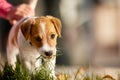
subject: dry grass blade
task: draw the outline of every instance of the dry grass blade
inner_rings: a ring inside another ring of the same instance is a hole
[[[106,75],[101,79],[105,80],[106,79],[115,80],[112,76],[107,74],[108,75]]]

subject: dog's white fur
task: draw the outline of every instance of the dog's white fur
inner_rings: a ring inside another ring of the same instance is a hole
[[[17,38],[18,42],[16,41],[14,45],[12,42],[12,38],[15,37],[16,29],[18,26],[19,25],[28,21],[30,19],[35,18],[37,17],[32,17],[30,18],[25,18],[20,21],[15,25],[12,28],[9,34],[7,48],[7,55],[8,63],[10,66],[11,64],[14,69],[16,66],[17,59],[17,55],[19,55],[20,62],[24,65],[23,66],[31,72],[35,70],[35,69],[40,67],[42,64],[42,59],[35,60],[42,55],[46,55],[42,52],[45,51],[47,51],[52,50],[54,54],[52,55],[56,55],[56,46],[52,47],[50,47],[50,46],[47,42],[47,40],[44,45],[37,50],[35,47],[30,44],[30,40],[28,40],[30,39],[26,40],[20,28],[18,31],[18,33]],[[52,71],[51,74],[53,76],[55,76],[54,70],[55,66],[56,58],[55,56],[54,58],[50,59],[49,60],[47,67],[48,68]],[[45,31],[45,24],[47,23],[43,23],[41,24],[40,24],[42,28],[42,30],[45,34],[46,29]],[[44,62],[46,61],[46,62],[48,61],[47,58],[43,58]]]

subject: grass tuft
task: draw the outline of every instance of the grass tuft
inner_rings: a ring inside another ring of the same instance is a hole
[[[50,69],[47,65],[47,62],[45,63],[41,66],[39,70],[37,68],[35,71],[36,74],[34,76],[34,72],[31,76],[31,80],[54,80],[53,76],[49,75],[51,74],[51,70]],[[46,69],[46,67],[47,67],[47,68]]]
[[[29,74],[29,72],[27,70],[23,69],[21,64],[17,63],[16,62],[16,67],[14,71],[12,68],[12,66],[9,66],[8,63],[6,63],[4,68],[3,71],[0,71],[0,80],[53,80],[54,78],[50,76],[51,70],[50,72],[49,68],[47,69],[45,68],[45,64],[41,66],[39,70],[35,70],[35,73]]]
[[[27,71],[23,70],[21,65],[18,63],[16,63],[16,67],[14,71],[12,68],[12,66],[10,66],[6,63],[4,68],[3,71],[2,73],[1,71],[0,77],[1,75],[0,80],[29,80],[29,75]]]
[[[35,75],[34,73],[30,74],[29,73],[28,71],[23,69],[21,64],[17,63],[16,62],[16,67],[14,71],[12,68],[12,66],[10,66],[6,63],[4,68],[2,72],[0,70],[0,80],[54,80],[54,79],[50,74],[51,72],[49,68],[46,68],[46,64],[43,64],[38,71],[38,69],[35,70]],[[108,75],[101,76],[97,74],[89,72],[85,72],[83,69],[78,69],[75,74],[71,75],[69,75],[65,73],[61,74],[60,73],[58,77],[57,75],[57,80],[115,80],[112,76],[107,74]],[[120,79],[120,74],[118,74],[118,80]]]

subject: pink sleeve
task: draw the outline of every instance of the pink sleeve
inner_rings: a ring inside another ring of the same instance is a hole
[[[0,17],[5,18],[6,18],[7,13],[8,13],[13,6],[5,0],[0,0]]]

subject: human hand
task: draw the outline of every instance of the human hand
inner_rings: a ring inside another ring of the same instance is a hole
[[[12,25],[16,24],[20,19],[25,17],[28,16],[34,16],[35,15],[35,11],[27,4],[21,4],[21,5],[11,8],[12,9],[8,12],[7,17],[7,18]]]

